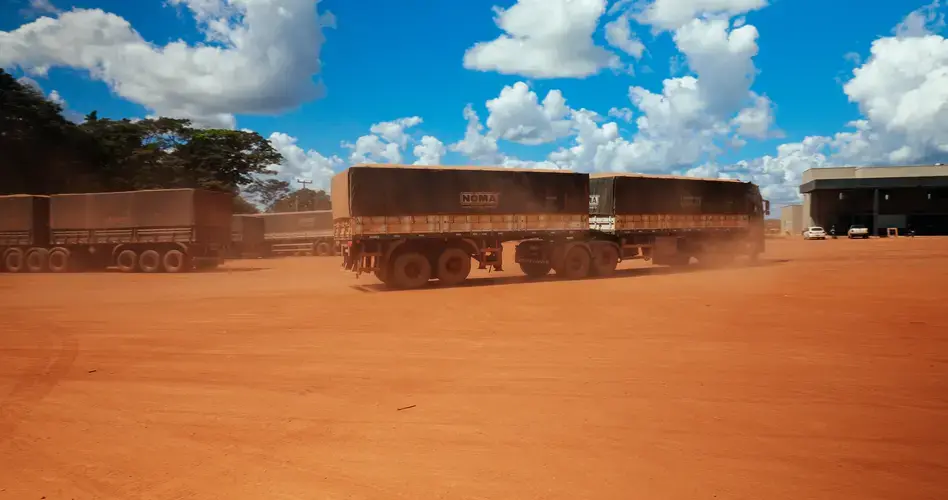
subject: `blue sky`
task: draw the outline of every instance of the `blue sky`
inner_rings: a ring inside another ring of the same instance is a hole
[[[483,123],[489,115],[484,102],[497,97],[502,88],[524,81],[541,100],[550,90],[560,90],[570,108],[593,110],[605,117],[610,108],[630,107],[629,86],[637,86],[661,94],[663,79],[696,74],[688,68],[673,73],[671,58],[683,57],[671,30],[656,33],[655,26],[633,21],[632,28],[646,48],[640,60],[617,51],[624,65],[630,64],[635,74],[606,68],[591,76],[539,78],[464,68],[464,53],[478,42],[488,42],[503,33],[494,21],[493,5],[506,9],[516,4],[513,0],[451,2],[438,0],[322,0],[317,6],[319,13],[332,12],[336,27],[323,29],[325,40],[317,54],[323,65],[314,78],[326,84],[323,98],[303,99],[288,109],[249,115],[236,110],[237,127],[255,130],[268,137],[276,131],[293,137],[303,150],[315,150],[325,157],[337,155],[347,162],[352,151],[340,145],[368,134],[373,124],[416,115],[424,122],[406,130],[413,145],[424,135],[434,136],[448,146],[464,138],[466,122],[461,112],[470,103]],[[769,5],[730,16],[733,31],[743,22],[757,29],[752,92],[770,99],[774,133],[762,138],[747,138],[743,147],[727,149],[723,154],[700,154],[689,164],[676,164],[672,159],[661,169],[681,171],[707,163],[717,166],[707,171],[712,175],[728,170],[720,166],[777,155],[779,145],[798,143],[808,136],[831,138],[853,120],[865,118],[865,111],[844,92],[843,84],[853,78],[853,69],[867,63],[874,40],[893,36],[893,28],[928,1],[877,2],[869,9],[866,3],[853,0],[818,1],[814,0],[759,0]],[[141,117],[154,113],[146,105],[122,97],[86,68],[68,68],[53,64],[46,75],[26,71],[31,54],[0,59],[4,66],[19,76],[29,76],[47,92],[57,91],[72,112],[82,114],[94,110],[110,118]],[[193,45],[206,41],[206,30],[187,6],[164,1],[86,0],[74,1],[48,0],[58,10],[99,9],[123,18],[147,41],[158,48],[178,39]],[[530,145],[499,139],[500,152],[523,161],[544,161],[552,151],[575,144],[575,135],[564,135],[543,144]],[[11,0],[0,5],[0,32],[15,33],[21,26],[37,22],[36,0]],[[471,159],[449,149],[440,162],[450,164],[472,163]],[[622,135],[632,140],[638,131],[635,123],[618,122]],[[603,28],[605,15],[592,36],[595,43],[608,48]],[[937,36],[944,23],[931,16],[925,36]],[[610,160],[613,169],[626,169],[619,160]],[[412,159],[409,145],[402,150],[407,162]],[[823,151],[824,160],[832,164],[832,152]],[[695,18],[714,14],[696,12]],[[635,117],[647,113],[636,109]],[[50,8],[47,15],[59,16]]]

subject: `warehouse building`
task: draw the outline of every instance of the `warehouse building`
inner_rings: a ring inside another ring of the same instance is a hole
[[[885,235],[887,228],[897,228],[901,234],[911,228],[918,235],[948,235],[948,166],[937,164],[932,166],[819,168],[804,171],[800,191],[803,197],[802,212],[803,226],[822,226],[828,231],[835,225],[838,234],[844,233],[850,225],[861,224],[869,228],[871,234]]]
[[[783,234],[797,235],[801,234],[804,229],[803,224],[803,204],[795,204],[781,207],[780,216],[780,232]]]

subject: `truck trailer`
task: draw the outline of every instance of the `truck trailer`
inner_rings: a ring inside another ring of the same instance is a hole
[[[590,174],[590,238],[599,241],[608,241],[610,245],[597,248],[606,255],[593,254],[593,266],[600,264],[606,266],[595,270],[600,275],[613,273],[617,260],[640,258],[664,265],[687,265],[693,259],[705,264],[723,264],[742,254],[754,260],[764,249],[764,216],[769,214],[769,201],[763,200],[756,184],[730,179],[710,179],[665,175],[621,174]]]
[[[0,196],[0,204],[5,236],[0,237],[0,253],[2,257],[2,270],[9,272],[60,272],[102,269],[113,266],[124,272],[170,272],[175,273],[217,266],[230,242],[232,206],[231,194],[193,189],[164,189],[123,192],[64,194],[45,196]]]
[[[309,211],[255,214],[250,217],[262,218],[264,226],[264,237],[268,253],[278,255],[307,255],[328,256],[336,254],[336,247],[333,236],[333,213],[330,209],[319,211]]]
[[[474,260],[480,269],[503,270],[503,242],[530,239],[558,241],[582,237],[588,233],[588,176],[568,171],[462,167],[433,167],[367,164],[354,166],[335,176],[332,182],[332,200],[335,237],[342,247],[345,268],[357,273],[372,272],[385,284],[400,288],[418,288],[434,277],[446,284],[457,284],[467,279]]]
[[[611,275],[621,260],[640,258],[667,265],[686,265],[694,258],[704,262],[723,262],[741,254],[755,259],[764,249],[763,220],[770,204],[762,199],[756,185],[739,181],[682,177],[608,174],[591,176],[574,172],[495,168],[356,165],[333,177],[334,236],[343,248],[343,267],[358,274],[372,272],[389,287],[418,288],[433,278],[450,285],[464,281],[470,273],[472,258],[483,269],[503,269],[503,242],[516,241],[515,261],[529,278],[547,275],[552,270],[566,279]]]
[[[264,230],[264,219],[251,214],[236,214],[232,216],[231,233],[231,242],[229,255],[234,258],[253,258],[263,256],[266,252]]]

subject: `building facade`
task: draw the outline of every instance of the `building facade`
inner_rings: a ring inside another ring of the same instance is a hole
[[[780,230],[781,234],[800,235],[804,229],[803,222],[803,204],[795,204],[781,207],[780,216],[780,222],[781,226]]]
[[[838,235],[844,233],[850,225],[857,224],[865,225],[873,235],[885,235],[887,228],[897,228],[901,234],[910,229],[921,235],[948,235],[948,165],[928,166],[884,167],[850,167],[810,169],[804,172],[800,191],[803,197],[802,212],[803,226],[822,226],[828,231],[835,226]]]

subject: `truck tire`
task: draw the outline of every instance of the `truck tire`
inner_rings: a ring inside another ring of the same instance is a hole
[[[330,244],[326,242],[318,242],[315,247],[315,254],[321,257],[330,256],[332,252],[332,248]]]
[[[32,273],[39,273],[47,271],[47,263],[48,251],[40,248],[32,248],[26,253],[25,260],[25,266],[28,271]]]
[[[379,281],[386,285],[390,285],[391,284],[387,273],[383,270],[375,270],[373,273]]]
[[[450,286],[455,286],[465,281],[469,275],[471,270],[471,256],[466,252],[460,248],[454,247],[449,247],[438,257],[436,274],[439,281],[444,284]]]
[[[169,273],[179,273],[188,271],[190,267],[190,263],[188,257],[183,251],[176,249],[170,249],[162,256],[162,264],[165,271]]]
[[[414,289],[422,287],[431,279],[432,269],[430,262],[425,256],[417,252],[406,252],[396,257],[392,266],[392,282],[396,287],[406,289]]]
[[[579,246],[573,246],[565,255],[560,266],[556,271],[557,275],[561,276],[566,279],[577,279],[585,277],[589,275],[591,264],[591,258],[589,253],[583,248]]]
[[[119,271],[127,273],[134,272],[137,270],[138,264],[138,255],[134,250],[128,249],[124,249],[116,256],[116,266]]]
[[[141,271],[145,273],[158,273],[162,268],[162,260],[161,256],[157,251],[149,249],[142,252],[138,258],[138,265]]]
[[[522,271],[527,277],[535,279],[548,275],[552,267],[549,263],[537,263],[521,262],[519,264]]]
[[[597,276],[610,276],[615,273],[619,259],[619,253],[617,248],[611,244],[593,245],[592,273]]]
[[[24,255],[22,250],[18,248],[13,248],[5,252],[3,266],[6,271],[13,273],[22,272],[24,268]]]
[[[49,271],[55,273],[65,273],[72,270],[71,258],[71,254],[68,249],[59,247],[51,249],[47,259],[47,263]]]

